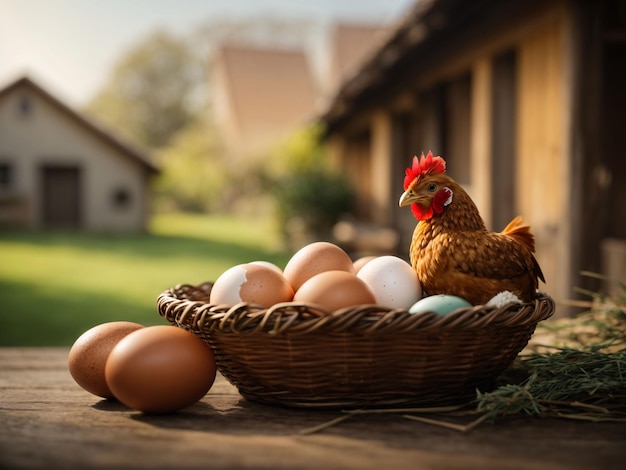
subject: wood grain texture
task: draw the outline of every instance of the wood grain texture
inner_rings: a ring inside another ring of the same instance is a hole
[[[312,469],[324,468],[343,469],[448,469],[487,468],[510,469],[621,469],[626,455],[624,444],[626,433],[624,425],[616,423],[593,424],[560,420],[516,419],[483,425],[466,434],[404,419],[398,415],[376,415],[356,416],[316,434],[300,435],[301,430],[331,420],[341,414],[335,411],[317,411],[267,406],[244,401],[235,389],[219,375],[214,386],[199,403],[170,415],[147,415],[133,411],[114,401],[102,400],[85,392],[74,383],[66,367],[67,349],[32,349],[6,348],[0,351],[0,468],[113,468]]]

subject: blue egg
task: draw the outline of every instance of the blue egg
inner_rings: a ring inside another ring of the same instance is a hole
[[[442,316],[446,315],[451,312],[460,308],[465,308],[473,306],[464,299],[456,296],[443,294],[439,294],[437,295],[428,296],[423,298],[411,306],[408,312],[414,314],[429,312],[432,312]]]

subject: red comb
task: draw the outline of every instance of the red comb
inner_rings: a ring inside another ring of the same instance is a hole
[[[429,174],[438,174],[445,173],[446,169],[446,164],[444,159],[439,156],[434,157],[431,150],[425,157],[422,151],[420,160],[417,156],[413,157],[412,167],[405,169],[404,189],[406,190],[413,180],[418,179]]]

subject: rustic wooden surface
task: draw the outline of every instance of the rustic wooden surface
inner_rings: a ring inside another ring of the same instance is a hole
[[[405,419],[399,415],[378,415],[356,416],[315,434],[303,435],[299,431],[336,418],[341,412],[279,408],[247,402],[220,376],[205,398],[195,405],[173,414],[156,416],[133,411],[116,402],[103,400],[84,391],[74,383],[66,368],[67,348],[6,348],[0,350],[0,468],[121,468],[302,469],[465,469],[469,468],[518,469],[623,469],[626,461],[626,427],[619,423],[595,423],[523,418],[482,425],[467,434]]]

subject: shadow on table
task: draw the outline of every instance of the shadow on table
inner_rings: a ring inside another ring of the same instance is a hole
[[[240,397],[207,395],[204,399],[189,407],[172,413],[152,414],[132,410],[116,400],[102,400],[92,405],[94,409],[110,412],[118,412],[127,413],[130,419],[161,428],[236,435],[285,435],[294,436],[301,435],[303,431],[331,421],[344,415],[341,410],[321,410],[275,406],[252,402]],[[416,425],[398,415],[362,415],[353,417],[322,430],[325,434],[341,435],[353,438],[389,441],[389,433],[414,434]],[[449,435],[452,431],[433,428],[433,434]]]

